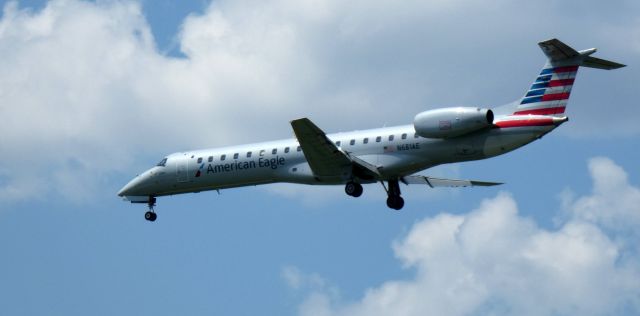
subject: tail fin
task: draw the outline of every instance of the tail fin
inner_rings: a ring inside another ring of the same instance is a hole
[[[579,66],[609,70],[624,67],[625,65],[610,61],[589,56],[597,51],[595,48],[579,51],[577,51],[557,39],[552,39],[538,43],[548,59],[544,67],[526,94],[520,101],[513,115],[525,115],[529,114],[563,116]]]

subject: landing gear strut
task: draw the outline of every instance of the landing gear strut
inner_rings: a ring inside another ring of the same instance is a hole
[[[154,210],[153,207],[155,206],[156,202],[156,198],[154,197],[149,197],[148,205],[150,210],[145,213],[145,219],[148,221],[153,222],[157,219],[157,215]]]
[[[363,188],[361,184],[354,182],[350,181],[352,182],[348,182],[345,186],[345,193],[350,196],[354,197],[358,197],[362,195],[363,191]]]
[[[393,180],[388,180],[388,186],[389,186],[387,191],[388,197],[386,202],[388,207],[395,210],[399,210],[403,208],[404,204],[404,199],[400,196],[401,194],[398,180],[397,179]]]

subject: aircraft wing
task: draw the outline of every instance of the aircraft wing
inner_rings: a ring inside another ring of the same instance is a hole
[[[312,122],[307,118],[303,118],[291,121],[292,127],[302,149],[304,155],[314,174],[318,176],[334,176],[339,175],[346,170],[350,170],[352,164],[352,160],[334,144],[331,140],[327,138],[326,134]]]
[[[364,179],[376,179],[380,177],[377,167],[366,162],[341,150],[329,139],[323,131],[307,118],[303,118],[291,121],[292,128],[301,147],[306,159],[315,175],[321,177],[330,177],[341,176],[347,173],[352,172],[360,177]]]
[[[445,179],[430,177],[418,175],[413,175],[411,176],[405,176],[400,179],[403,183],[408,184],[425,184],[431,187],[458,187],[481,186],[491,186],[500,185],[503,183],[468,180]]]

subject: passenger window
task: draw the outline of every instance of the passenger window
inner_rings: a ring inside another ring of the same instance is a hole
[[[220,160],[223,161],[226,159],[226,155],[224,153],[222,156],[221,154]]]
[[[197,163],[199,164],[202,163],[203,159],[204,158],[200,157],[197,159]]]
[[[208,158],[208,162],[212,162],[213,160],[213,156],[209,156]]]
[[[350,145],[355,145],[355,139],[351,139],[353,140],[350,140]]]
[[[290,149],[289,147],[285,147],[284,151],[285,153],[289,153]]]
[[[300,152],[301,151],[301,147],[299,146],[297,146],[297,151]]]
[[[364,138],[363,140],[363,144],[367,144],[369,140],[368,138]]]
[[[235,153],[233,156],[233,159],[238,159],[239,155],[239,153]]]
[[[404,132],[401,136],[401,140],[402,138],[403,140],[407,138],[407,134],[405,133]]]
[[[338,141],[335,143],[337,147],[340,147],[341,145],[341,141]]]
[[[389,141],[393,141],[394,139],[394,135],[389,135],[388,139]]]
[[[259,155],[260,156],[264,156],[265,152],[265,150],[260,150]]]
[[[247,151],[246,157],[249,158],[252,156],[252,152],[250,150],[248,153]]]
[[[377,136],[376,138],[376,142],[381,142],[381,136]]]
[[[272,154],[275,155],[277,154],[277,150],[275,147],[272,151]]]

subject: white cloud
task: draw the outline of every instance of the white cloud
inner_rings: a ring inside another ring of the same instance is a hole
[[[494,198],[484,200],[477,209],[462,215],[442,214],[422,220],[414,225],[406,236],[393,244],[394,253],[405,268],[415,269],[415,276],[407,280],[390,280],[366,290],[362,298],[354,302],[343,302],[338,298],[315,291],[300,305],[299,312],[303,315],[470,315],[504,314],[531,315],[599,315],[625,313],[634,314],[640,311],[640,258],[635,245],[640,241],[637,234],[627,234],[627,226],[603,214],[613,212],[612,217],[633,218],[640,210],[636,199],[638,188],[628,184],[624,170],[607,158],[594,158],[588,163],[594,182],[593,193],[565,204],[573,213],[555,230],[539,227],[533,220],[519,216],[517,202],[507,193],[500,193]],[[613,205],[606,204],[617,199]]]
[[[124,154],[135,144],[134,129],[136,119],[133,115],[140,110],[135,108],[129,92],[130,79],[139,69],[136,64],[140,57],[154,53],[153,43],[147,26],[137,4],[99,5],[73,1],[52,1],[40,13],[18,10],[15,3],[6,4],[0,26],[0,51],[3,57],[0,63],[0,115],[3,119],[0,130],[3,136],[0,145],[3,149],[3,166],[6,170],[7,184],[0,189],[4,198],[24,198],[35,199],[50,192],[82,198],[83,193],[65,185],[70,183],[85,188],[110,171],[122,169],[122,165],[131,163],[131,156]],[[128,139],[126,146],[120,145]]]
[[[505,1],[489,6],[486,2],[412,1],[399,4],[393,1],[276,0],[272,1],[213,1],[204,14],[186,17],[177,41],[187,59],[166,57],[159,52],[139,3],[132,1],[85,2],[74,0],[52,0],[40,11],[24,10],[12,1],[5,6],[0,25],[0,129],[3,160],[1,167],[0,200],[19,200],[58,194],[75,201],[91,201],[113,174],[138,172],[151,164],[148,159],[174,151],[291,136],[288,120],[307,115],[328,131],[359,129],[382,125],[410,122],[414,114],[426,108],[465,104],[499,104],[520,96],[537,70],[537,64],[531,67],[531,75],[512,72],[513,65],[521,65],[523,58],[542,65],[543,57],[534,42],[551,35],[566,36],[568,42],[591,45],[591,41],[610,43],[620,49],[617,55],[632,60],[638,50],[625,50],[624,39],[590,31],[606,24],[611,29],[624,29],[628,25],[637,25],[637,20],[619,17],[618,24],[600,20],[581,23],[581,15],[565,17],[561,7],[549,12],[545,6],[515,6]],[[634,122],[622,124],[611,116],[635,110],[629,102],[618,100],[618,111],[602,113],[599,102],[580,104],[585,113],[598,118],[600,128],[632,134],[640,132]],[[592,134],[591,124],[585,128],[576,121],[574,132]],[[529,16],[542,15],[554,23],[541,23]],[[579,93],[597,93],[586,87]]]
[[[640,189],[629,184],[627,172],[607,157],[596,157],[589,160],[589,171],[594,183],[591,195],[575,199],[571,198],[564,200],[565,208],[571,213],[568,215],[598,225],[610,231],[640,236],[636,231],[640,221]]]
[[[326,286],[326,281],[317,274],[306,274],[300,271],[297,267],[293,266],[285,266],[282,270],[282,276],[285,280],[290,288],[297,290],[304,288],[319,289],[324,289]]]

